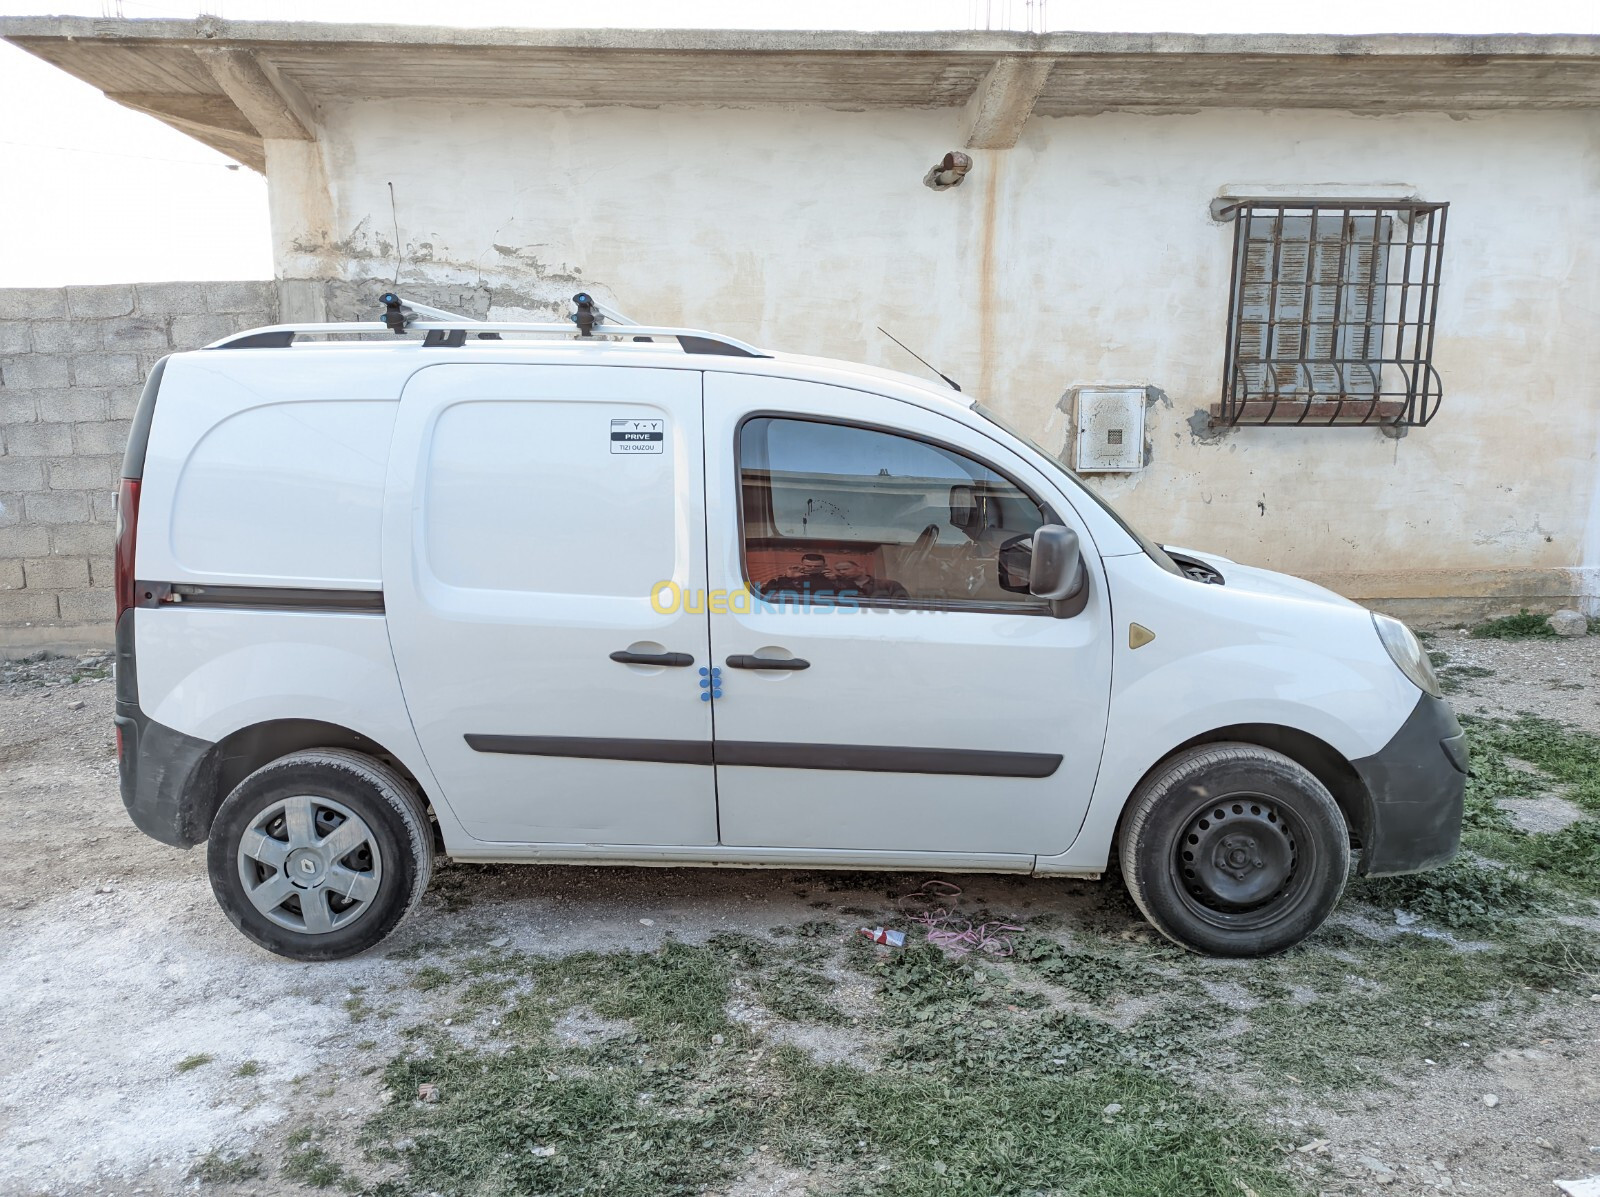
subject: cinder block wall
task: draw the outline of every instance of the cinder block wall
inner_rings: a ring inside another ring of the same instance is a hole
[[[276,321],[276,286],[266,281],[160,283],[52,288],[0,289],[0,657],[17,657],[42,649],[69,650],[110,645],[112,630],[112,547],[114,535],[114,492],[131,419],[146,375],[160,357],[172,351],[196,348],[234,331]]]

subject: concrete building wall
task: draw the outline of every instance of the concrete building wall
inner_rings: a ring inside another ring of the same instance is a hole
[[[192,282],[0,290],[0,656],[18,656],[35,650],[105,646],[111,642],[114,493],[131,420],[146,376],[158,358],[173,350],[196,348],[239,329],[272,322],[276,315],[276,290],[270,282]]]
[[[1310,110],[1032,117],[1014,150],[977,151],[964,185],[939,194],[921,185],[925,170],[965,140],[959,110],[534,108],[350,103],[322,106],[318,142],[265,142],[286,316],[372,316],[374,297],[394,279],[422,300],[508,318],[547,318],[584,288],[641,320],[708,327],[777,348],[921,369],[874,330],[881,324],[1053,449],[1072,435],[1072,387],[1106,382],[1150,386],[1149,466],[1136,474],[1099,478],[1094,484],[1153,537],[1308,576],[1347,594],[1420,619],[1600,601],[1600,342],[1592,326],[1600,299],[1600,126],[1587,111],[1366,116]],[[1210,200],[1227,190],[1329,193],[1376,184],[1451,204],[1434,359],[1445,389],[1438,418],[1396,440],[1370,428],[1206,430],[1203,415],[1220,394],[1233,227],[1210,218]]]

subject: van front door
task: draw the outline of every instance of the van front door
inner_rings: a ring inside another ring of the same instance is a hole
[[[845,850],[866,856],[903,851],[953,853],[1027,868],[1031,856],[1058,853],[1070,845],[1086,813],[1104,741],[1110,685],[1110,615],[1105,579],[1088,530],[1049,479],[1004,444],[934,412],[880,395],[799,380],[707,373],[705,387],[713,658],[723,674],[714,708],[721,839],[725,845]],[[1045,522],[1062,522],[1079,533],[1090,583],[1085,606],[1065,619],[1025,592],[1028,534]]]
[[[387,482],[383,568],[390,635],[403,690],[419,740],[450,808],[469,834],[482,841],[575,845],[713,845],[717,842],[710,703],[701,699],[698,670],[709,663],[705,609],[659,611],[650,596],[662,581],[696,592],[706,584],[699,372],[589,365],[442,364],[419,370],[404,389]]]

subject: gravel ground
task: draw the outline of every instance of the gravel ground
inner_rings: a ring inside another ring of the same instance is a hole
[[[380,1099],[379,1069],[400,1047],[401,1027],[443,1018],[443,999],[409,985],[418,963],[406,951],[443,940],[500,940],[532,952],[651,948],[673,935],[692,942],[728,929],[755,934],[815,917],[819,895],[839,906],[886,907],[881,882],[841,878],[824,893],[803,875],[780,872],[568,868],[442,869],[421,911],[375,954],[338,964],[294,965],[257,950],[233,930],[213,904],[202,852],[172,850],[142,836],[128,822],[118,799],[112,741],[112,688],[101,663],[58,660],[0,667],[0,916],[0,1194],[194,1192],[189,1169],[205,1151],[253,1151],[273,1161],[292,1125],[318,1119],[346,1149]],[[1600,1002],[1597,998],[1556,1043],[1530,1023],[1518,1045],[1465,1067],[1410,1070],[1390,1090],[1263,1112],[1263,1119],[1295,1141],[1311,1125],[1328,1141],[1289,1158],[1324,1193],[1444,1191],[1492,1195],[1551,1194],[1555,1178],[1600,1174]],[[1462,710],[1505,715],[1527,710],[1600,731],[1600,636],[1577,642],[1479,642],[1446,632],[1431,644],[1454,665],[1475,665],[1493,674],[1465,680],[1456,698]],[[1057,909],[1070,924],[1086,900],[1071,882],[984,877],[964,881],[971,899],[1029,914]],[[799,1194],[808,1178],[762,1162],[731,1193]],[[208,1193],[295,1192],[295,1186],[278,1179],[205,1188]],[[803,1046],[842,1059],[853,1048],[836,1040]],[[397,1016],[362,1020],[360,1005],[382,1002]]]
[[[1448,681],[1456,670],[1490,670],[1488,677],[1457,676],[1451,700],[1459,712],[1495,716],[1508,716],[1526,712],[1553,719],[1600,735],[1600,634],[1569,640],[1516,640],[1472,639],[1464,630],[1454,629],[1434,632],[1427,648],[1446,657],[1440,668]]]

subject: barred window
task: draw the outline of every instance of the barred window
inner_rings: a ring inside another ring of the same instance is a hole
[[[1314,201],[1242,201],[1219,211],[1236,224],[1223,394],[1212,413],[1214,424],[1426,424],[1437,411],[1442,389],[1431,359],[1447,203],[1318,200]]]

